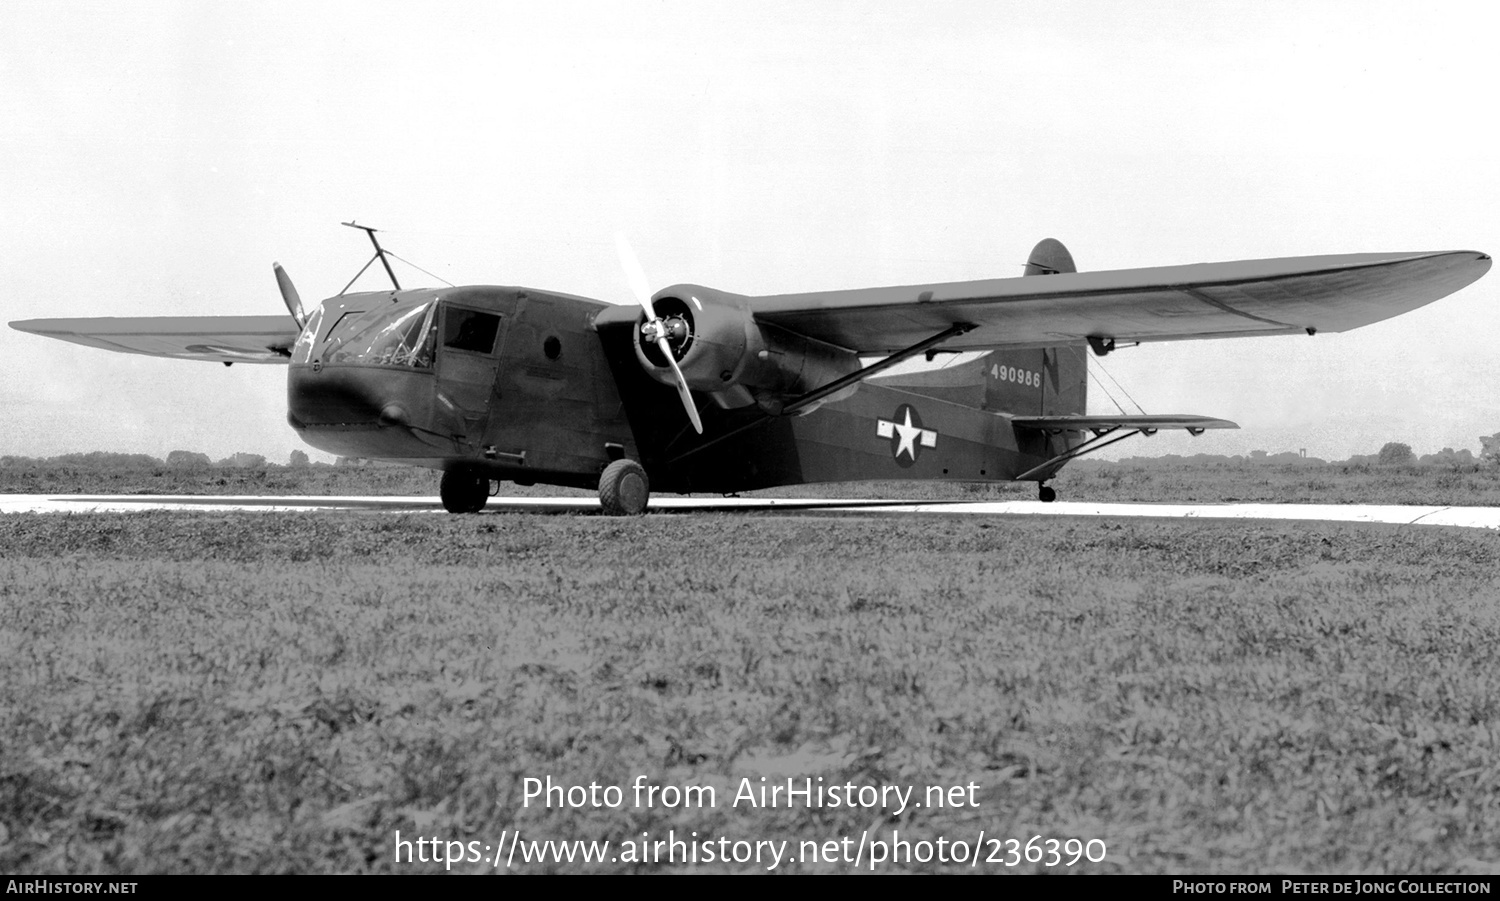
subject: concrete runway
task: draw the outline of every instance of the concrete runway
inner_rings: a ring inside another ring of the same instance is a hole
[[[912,502],[908,501],[717,497],[658,497],[651,500],[651,509],[660,512],[794,512],[1019,516],[1072,516],[1118,518],[1186,518],[1228,520],[1267,520],[1405,524],[1500,529],[1500,508],[1476,507],[1270,504],[1164,504],[1014,501],[996,502]],[[352,497],[101,495],[0,495],[0,513],[81,513],[167,510],[292,512],[297,511],[357,511],[419,513],[444,513],[438,499],[430,497]],[[484,512],[588,513],[599,509],[593,498],[516,498],[492,497]]]

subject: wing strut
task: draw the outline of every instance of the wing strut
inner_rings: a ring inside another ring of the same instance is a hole
[[[907,359],[925,352],[950,339],[965,334],[978,326],[968,323],[956,323],[948,328],[918,343],[889,355],[879,361],[796,398],[784,405],[781,411],[782,415],[792,413],[821,399],[842,390],[852,384],[863,381]]]

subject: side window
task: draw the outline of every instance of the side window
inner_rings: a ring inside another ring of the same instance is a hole
[[[443,347],[459,350],[487,354],[493,351],[501,317],[488,313],[458,308],[448,308],[443,337]]]

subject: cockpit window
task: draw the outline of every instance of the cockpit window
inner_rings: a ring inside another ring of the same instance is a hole
[[[358,327],[359,321],[364,314],[363,310],[347,310],[332,324],[324,338],[325,342],[341,340],[347,336],[349,332]]]
[[[384,310],[376,311],[379,316],[341,341],[328,358],[329,363],[348,363],[430,369],[433,363],[435,331],[434,323],[435,303],[427,303],[401,311],[393,318],[387,318]]]
[[[450,307],[445,318],[443,347],[486,354],[492,353],[500,322],[500,317],[489,313]]]
[[[313,313],[300,333],[298,338],[293,347],[291,363],[308,363],[319,332],[324,315],[324,309],[320,306]]]

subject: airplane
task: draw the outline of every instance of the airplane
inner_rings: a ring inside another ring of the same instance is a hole
[[[618,249],[638,305],[627,306],[535,288],[486,286],[402,289],[373,228],[350,223],[367,234],[381,262],[394,288],[340,293],[308,312],[282,266],[272,268],[290,316],[238,316],[36,319],[9,323],[14,329],[107,350],[189,360],[288,365],[288,423],[308,445],[329,453],[440,469],[441,503],[452,513],[477,513],[504,481],[597,489],[603,511],[621,516],[646,512],[651,491],[725,494],[784,485],[867,480],[1031,481],[1043,502],[1057,497],[1048,483],[1068,461],[1138,434],[1239,428],[1228,420],[1196,415],[1092,415],[1087,412],[1088,351],[1100,356],[1144,342],[1341,332],[1396,316],[1456,292],[1484,275],[1492,259],[1476,251],[1342,254],[1079,273],[1065,245],[1049,237],[1034,246],[1021,277],[752,297],[695,284],[676,284],[653,293],[623,239]]]

